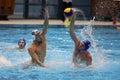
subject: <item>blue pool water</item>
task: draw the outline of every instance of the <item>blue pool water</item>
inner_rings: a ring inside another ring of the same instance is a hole
[[[43,28],[39,25],[0,25],[0,80],[120,80],[120,49],[120,30],[114,29],[113,27],[109,26],[88,26],[84,29],[83,26],[76,26],[75,30],[77,37],[78,35],[81,40],[88,38],[87,39],[91,40],[92,44],[92,46],[90,49],[90,51],[93,57],[93,62],[92,66],[88,67],[87,68],[84,64],[78,67],[73,67],[71,64],[71,60],[73,48],[73,44],[74,44],[70,37],[69,33],[69,29],[61,25],[50,25],[46,36],[47,42],[47,55],[44,64],[48,67],[46,68],[42,68],[38,66],[32,66],[32,65],[28,67],[30,59],[31,59],[27,51],[28,50],[22,50],[14,49],[14,48],[17,44],[18,39],[22,38],[26,39],[27,44],[26,49],[32,41],[31,31],[34,29],[38,29],[40,30]]]

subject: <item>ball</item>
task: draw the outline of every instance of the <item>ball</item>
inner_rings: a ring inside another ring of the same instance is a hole
[[[73,8],[66,8],[64,11],[64,16],[67,17],[71,17],[74,13],[75,12],[71,9]]]

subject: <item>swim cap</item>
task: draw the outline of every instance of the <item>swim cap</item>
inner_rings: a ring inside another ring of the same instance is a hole
[[[25,47],[26,43],[25,39],[19,39],[18,44],[18,46],[20,41],[24,41],[24,45]]]
[[[39,36],[40,31],[36,29],[32,31],[32,34],[33,40],[41,42],[41,38]]]
[[[85,47],[84,50],[88,50],[91,45],[90,41],[88,40],[83,40],[85,41],[81,41],[83,42]]]
[[[39,32],[40,31],[36,29],[32,31],[32,35],[37,35]]]
[[[74,12],[73,11],[71,8],[66,8],[64,11],[64,15],[65,17],[69,17],[73,15]]]

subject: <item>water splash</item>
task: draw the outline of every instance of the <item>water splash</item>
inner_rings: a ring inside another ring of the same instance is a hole
[[[12,66],[12,63],[4,57],[5,56],[0,55],[0,67],[8,66]]]
[[[81,14],[83,18],[83,20],[86,20],[86,17],[84,13],[81,9],[75,8],[71,8],[75,11],[76,15],[80,15]]]
[[[104,57],[103,53],[104,55],[103,49],[104,48],[100,47],[97,46],[98,40],[96,40],[93,34],[92,35],[93,29],[92,27],[94,26],[92,25],[95,19],[95,18],[94,16],[92,20],[90,20],[90,22],[86,25],[85,25],[81,31],[81,35],[83,39],[87,39],[91,41],[91,45],[93,49],[92,53],[95,53],[93,54],[92,54],[94,58],[93,58],[95,62],[94,66],[95,65],[99,65],[104,64],[105,60],[104,61]]]
[[[83,38],[83,39],[87,39],[91,41],[92,41],[93,45],[91,46],[96,47],[97,44],[95,43],[97,43],[92,33],[93,30],[92,25],[95,19],[95,17],[93,17],[93,20],[92,20],[88,23],[85,25],[84,26],[82,30],[81,29],[81,34]]]

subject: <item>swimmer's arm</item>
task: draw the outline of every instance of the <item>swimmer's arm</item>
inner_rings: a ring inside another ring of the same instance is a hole
[[[36,54],[32,49],[28,48],[29,53],[33,60],[35,60],[38,65],[42,67],[45,67],[43,63],[41,62]]]
[[[78,66],[77,61],[77,57],[76,59],[75,55],[73,55],[72,63],[72,67],[73,65],[74,67]]]
[[[49,22],[49,15],[47,6],[44,10],[45,12],[43,13],[45,13],[44,17],[44,21],[42,33],[45,35],[47,32],[47,30]]]
[[[70,27],[70,35],[73,41],[76,42],[77,41],[77,37],[74,31],[74,22],[75,24],[74,15],[71,20]]]
[[[75,63],[76,61],[76,59],[74,55],[73,54],[72,63]]]
[[[91,57],[90,53],[87,55],[87,57],[88,55],[86,64],[87,66],[92,65],[92,55]]]

